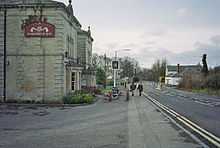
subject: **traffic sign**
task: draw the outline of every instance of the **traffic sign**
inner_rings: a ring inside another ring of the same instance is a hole
[[[119,61],[112,61],[112,68],[115,70],[119,69]]]

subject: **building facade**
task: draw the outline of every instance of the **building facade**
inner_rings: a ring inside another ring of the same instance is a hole
[[[82,86],[85,87],[95,87],[96,85],[96,71],[92,64],[92,47],[93,39],[91,35],[91,32],[90,27],[88,27],[88,31],[83,30],[79,30],[78,32],[78,36],[77,40],[78,44],[77,43],[78,49],[78,57],[80,60],[80,64],[81,62],[84,66],[82,67],[84,68],[82,72]]]
[[[179,64],[175,65],[168,65],[166,66],[166,70],[165,83],[166,85],[175,86],[179,85],[180,81],[181,81],[183,76],[186,74],[198,74],[200,73],[202,68],[200,64],[196,65],[182,65]]]
[[[68,6],[67,6],[62,3],[49,0],[5,0],[0,2],[0,96],[4,96],[4,89],[7,100],[29,100],[43,102],[49,101],[60,102],[63,96],[73,91],[81,89],[81,81],[83,66],[79,61],[78,56],[77,44],[78,42],[78,31],[81,30],[81,25],[74,15],[72,7],[71,0]],[[4,79],[6,83],[4,84]]]

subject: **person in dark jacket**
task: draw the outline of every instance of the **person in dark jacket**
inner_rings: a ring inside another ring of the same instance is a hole
[[[137,89],[139,90],[139,96],[141,96],[142,95],[143,87],[142,83],[139,84]]]
[[[135,84],[132,82],[132,84],[130,86],[130,91],[132,92],[132,96],[134,96],[134,91],[136,88]]]

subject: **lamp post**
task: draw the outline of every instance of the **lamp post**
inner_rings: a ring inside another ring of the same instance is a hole
[[[130,49],[118,49],[120,50],[115,50],[115,61],[117,61],[117,56],[118,52],[126,51],[127,51],[127,52],[132,50]],[[116,83],[117,71],[118,69],[113,68],[114,76],[114,87],[116,87]],[[119,66],[119,61],[118,63],[118,68]]]

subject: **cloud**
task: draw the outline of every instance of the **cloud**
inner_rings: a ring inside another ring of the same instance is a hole
[[[190,15],[190,11],[186,8],[179,8],[177,11],[177,16],[181,17],[185,17]]]
[[[132,48],[135,48],[139,45],[134,43],[133,43],[130,43],[122,45],[123,48],[130,48],[128,49]]]
[[[105,46],[109,49],[114,49],[112,50],[116,49],[117,49],[117,48],[120,44],[117,42],[110,42],[112,43],[107,43]]]
[[[220,59],[219,61],[220,55],[220,36],[218,35],[210,38],[209,42],[205,43],[201,42],[196,42],[195,45],[195,50],[187,51],[182,53],[174,54],[170,55],[169,59],[168,60],[170,64],[178,64],[176,63],[183,64],[196,64],[201,63],[202,57],[203,54],[207,54],[207,57],[208,65],[211,67],[218,65],[220,65]]]
[[[220,35],[216,35],[211,37],[210,38],[207,42],[195,42],[194,46],[194,50],[184,51],[180,53],[176,53],[171,50],[167,48],[152,47],[146,46],[142,48],[139,48],[136,52],[132,53],[132,57],[138,60],[142,66],[149,68],[151,67],[154,62],[158,59],[167,59],[169,65],[170,64],[175,64],[173,65],[180,64],[196,64],[200,63],[201,65],[202,56],[203,54],[207,54],[207,61],[209,66],[212,67],[218,65],[220,65],[220,59],[219,61],[220,55]]]
[[[217,36],[213,36],[211,39],[211,42],[218,46],[220,45],[220,35],[215,35]]]
[[[158,42],[155,41],[146,41],[145,45],[154,45]]]
[[[140,38],[149,38],[149,36],[153,38],[156,38],[161,37],[167,35],[168,31],[164,29],[152,28],[151,29],[146,31],[142,34],[141,33]]]

